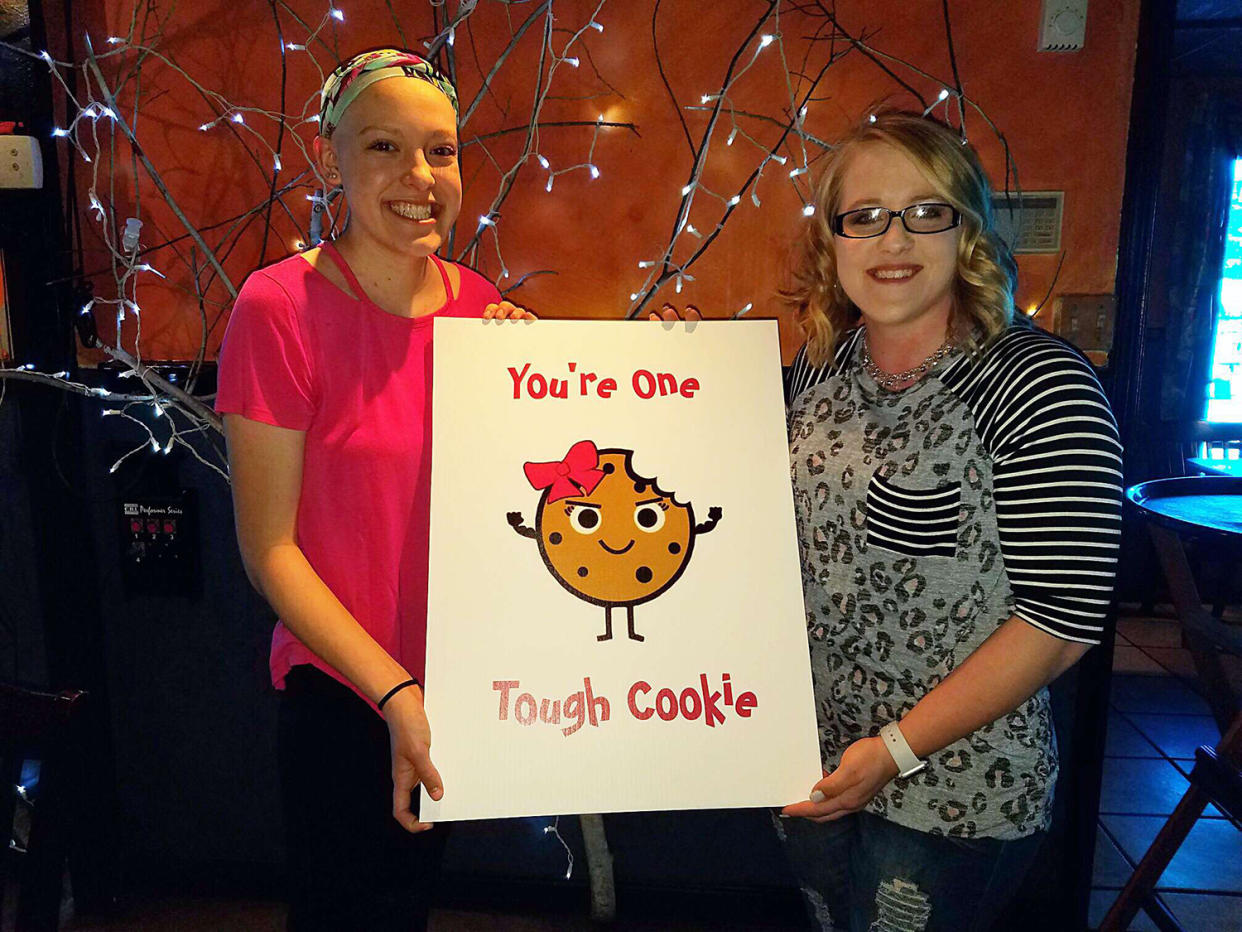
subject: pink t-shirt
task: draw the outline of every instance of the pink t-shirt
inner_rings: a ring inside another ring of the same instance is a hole
[[[414,676],[424,679],[431,449],[432,333],[434,317],[479,317],[486,304],[500,300],[496,288],[480,275],[460,265],[461,283],[447,302],[431,315],[403,319],[344,292],[297,254],[258,271],[247,278],[233,309],[220,352],[216,411],[306,432],[301,494],[297,514],[297,541],[314,570],[369,634]],[[296,664],[311,664],[346,682],[279,622],[273,633],[270,665],[273,684],[282,689],[286,673]]]

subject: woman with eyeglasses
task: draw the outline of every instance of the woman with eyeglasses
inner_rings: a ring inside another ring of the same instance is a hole
[[[1014,316],[1015,262],[993,228],[989,184],[975,153],[955,131],[918,115],[888,110],[871,116],[832,150],[815,191],[815,210],[787,298],[807,336],[788,376],[790,456],[824,775],[808,775],[809,799],[784,808],[780,827],[810,909],[823,928],[989,930],[1031,862],[1050,820],[1058,763],[1047,686],[1101,640],[1113,589],[1121,516],[1121,450],[1116,426],[1095,374],[1078,350]]]

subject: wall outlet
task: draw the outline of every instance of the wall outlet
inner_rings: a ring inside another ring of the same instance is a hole
[[[17,135],[0,135],[0,188],[19,189],[38,189],[43,187],[43,163],[38,140],[31,136]]]
[[[1066,294],[1056,298],[1053,309],[1052,330],[1087,353],[1109,353],[1113,339],[1116,310],[1116,298],[1113,294],[1091,295],[1080,295]]]

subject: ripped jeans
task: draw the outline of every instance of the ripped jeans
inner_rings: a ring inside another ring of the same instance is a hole
[[[938,836],[901,826],[865,811],[832,822],[819,824],[801,818],[775,819],[795,876],[799,882],[810,913],[818,929],[846,932],[989,932],[1035,858],[1044,832],[1016,840]]]

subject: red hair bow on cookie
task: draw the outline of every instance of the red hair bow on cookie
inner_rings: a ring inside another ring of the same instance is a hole
[[[561,462],[524,463],[524,473],[535,489],[549,489],[547,501],[552,502],[575,495],[589,495],[605,476],[604,472],[598,469],[598,451],[590,440],[575,442]]]

